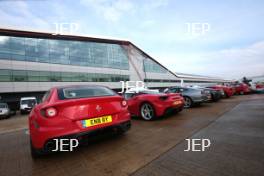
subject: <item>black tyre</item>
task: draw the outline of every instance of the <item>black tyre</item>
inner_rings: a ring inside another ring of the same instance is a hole
[[[149,121],[149,120],[153,120],[155,117],[155,111],[152,105],[148,103],[143,103],[140,108],[140,114],[143,119]]]
[[[121,135],[128,131],[131,127],[131,122],[130,121],[126,123],[121,125],[120,126],[118,129],[117,134]]]
[[[187,108],[189,108],[193,106],[193,102],[191,98],[189,97],[184,97],[184,101],[185,103],[184,107]]]
[[[31,139],[30,142],[30,147],[31,155],[33,159],[39,158],[40,156],[44,154],[42,151],[42,150],[37,149],[36,150],[32,144]]]

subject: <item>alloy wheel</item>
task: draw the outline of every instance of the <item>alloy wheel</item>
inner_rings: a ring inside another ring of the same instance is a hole
[[[184,107],[186,108],[190,108],[192,105],[192,100],[190,98],[186,97],[184,97],[185,104]]]
[[[146,103],[142,105],[141,108],[141,115],[144,120],[149,120],[153,119],[153,118],[155,115],[154,109],[153,108],[150,104]]]

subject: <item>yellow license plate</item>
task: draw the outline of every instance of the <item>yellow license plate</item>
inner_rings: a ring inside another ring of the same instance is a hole
[[[112,116],[110,115],[106,115],[108,116],[104,116],[90,119],[82,120],[82,123],[83,127],[89,127],[97,125],[104,124],[112,122]]]
[[[172,104],[177,105],[182,104],[182,102],[180,101],[176,101]]]

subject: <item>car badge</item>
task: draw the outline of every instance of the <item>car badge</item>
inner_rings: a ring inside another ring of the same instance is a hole
[[[97,105],[96,108],[97,111],[100,112],[102,108],[101,106]]]

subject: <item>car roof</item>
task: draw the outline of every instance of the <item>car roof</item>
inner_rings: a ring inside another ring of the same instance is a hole
[[[84,87],[104,87],[109,88],[107,86],[97,85],[67,85],[63,86],[56,86],[52,88],[58,89],[71,88],[78,88],[81,87],[79,88]]]
[[[172,87],[168,87],[171,88],[184,88],[180,86],[170,86]]]
[[[172,87],[169,88],[174,88],[187,89],[196,89],[192,87],[176,86],[172,86]]]
[[[27,100],[32,99],[36,99],[36,97],[22,97],[21,100]]]

